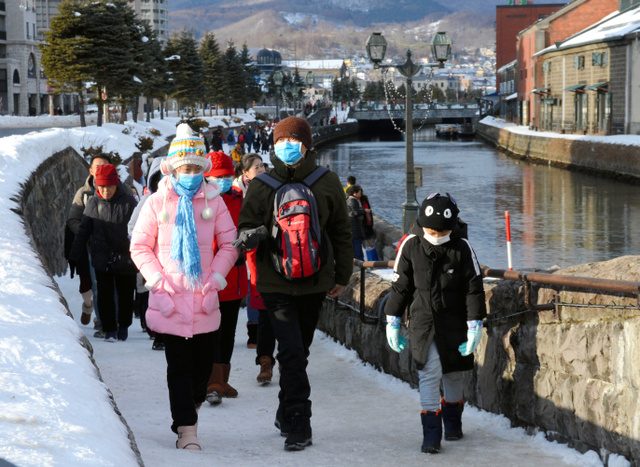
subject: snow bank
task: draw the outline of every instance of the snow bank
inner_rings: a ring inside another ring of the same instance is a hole
[[[177,117],[149,122],[126,123],[127,134],[123,134],[123,125],[107,124],[100,128],[94,126],[68,129],[56,128],[0,139],[0,217],[3,221],[0,229],[0,353],[0,458],[21,466],[83,465],[128,466],[137,464],[137,460],[129,445],[128,432],[111,405],[107,388],[100,380],[86,350],[80,343],[82,332],[72,318],[68,316],[50,277],[46,273],[31,246],[20,217],[10,210],[18,205],[11,199],[20,192],[22,183],[51,155],[70,146],[80,152],[82,146],[102,145],[106,151],[117,151],[124,159],[136,151],[135,144],[141,135],[150,136],[149,129],[156,128],[162,135],[154,138],[154,150],[166,144],[165,137],[174,134]],[[0,125],[10,121],[24,126],[23,118],[1,117]],[[225,125],[220,119],[207,118],[212,123]],[[31,117],[29,123],[48,120]],[[243,121],[253,121],[253,115],[247,115]]]

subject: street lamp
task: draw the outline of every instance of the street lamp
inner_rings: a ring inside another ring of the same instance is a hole
[[[280,116],[279,105],[280,87],[282,87],[284,76],[281,70],[277,70],[272,74],[273,81],[276,87],[276,120],[279,120]]]
[[[413,62],[411,50],[407,50],[405,64],[382,64],[386,53],[387,42],[382,33],[374,32],[368,39],[366,45],[367,54],[370,60],[374,64],[374,68],[396,68],[406,79],[405,87],[406,91],[405,119],[406,145],[406,198],[403,204],[403,232],[407,233],[416,220],[419,206],[416,199],[415,177],[413,151],[413,112],[412,79],[423,67],[432,68],[443,68],[446,61],[451,57],[451,41],[445,32],[438,32],[431,42],[431,49],[435,62],[419,65]]]

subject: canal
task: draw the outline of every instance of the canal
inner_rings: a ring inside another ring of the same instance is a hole
[[[469,240],[474,247],[482,264],[498,268],[507,268],[504,211],[510,211],[512,227],[513,261],[515,269],[561,267],[595,261],[601,261],[628,254],[640,254],[640,186],[595,175],[542,165],[531,164],[507,157],[494,148],[480,141],[447,141],[436,139],[432,128],[417,132],[414,153],[415,164],[423,167],[423,186],[417,189],[418,203],[430,192],[449,192],[455,197],[461,210],[460,217],[469,224]],[[355,140],[345,140],[320,148],[319,164],[330,166],[345,183],[347,175],[354,175],[370,199],[374,213],[400,228],[402,216],[401,206],[405,199],[404,165],[405,157],[404,141],[387,137],[362,136]]]

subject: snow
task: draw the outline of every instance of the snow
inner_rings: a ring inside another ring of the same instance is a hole
[[[283,60],[282,62],[283,66],[305,70],[335,70],[339,69],[343,66],[344,60],[340,59],[329,59],[325,60]]]
[[[545,441],[542,435],[527,436],[522,429],[511,429],[507,419],[468,407],[464,411],[465,439],[455,443],[445,443],[442,455],[427,458],[419,450],[420,434],[418,394],[408,385],[361,362],[355,354],[318,331],[312,348],[309,369],[312,384],[314,444],[302,453],[286,453],[282,448],[283,441],[273,426],[278,386],[259,387],[255,382],[254,353],[245,348],[245,312],[240,313],[231,380],[241,393],[237,400],[225,400],[221,407],[202,407],[199,428],[205,450],[200,453],[177,451],[170,423],[163,353],[150,350],[151,343],[135,320],[126,343],[107,343],[92,336],[93,330],[69,318],[51,279],[42,268],[31,246],[20,217],[11,210],[22,183],[50,155],[64,148],[98,144],[127,158],[135,149],[136,137],[155,127],[163,134],[154,140],[154,148],[165,144],[164,138],[175,130],[176,117],[128,125],[129,134],[124,134],[122,125],[66,129],[56,128],[0,139],[0,277],[0,440],[0,465],[5,460],[21,466],[62,466],[95,465],[126,467],[138,465],[130,446],[127,431],[111,404],[111,394],[133,432],[146,466],[178,465],[285,465],[417,465],[428,461],[436,465],[463,465],[473,459],[474,465],[517,464],[525,466],[602,465],[594,452],[583,455],[562,445]],[[81,305],[77,278],[55,278],[73,314],[79,320]],[[87,335],[104,384],[79,339]],[[624,466],[625,459],[615,457],[616,466]],[[206,118],[210,123],[223,123],[220,119]]]
[[[622,38],[627,34],[634,32],[640,28],[640,7],[637,7],[621,13],[616,12],[609,15],[592,27],[586,29],[561,43],[559,49],[562,49],[579,46],[591,43],[608,41]]]
[[[601,143],[634,146],[640,145],[640,135],[611,135],[607,136],[599,135],[589,135],[563,134],[547,131],[535,131],[526,126],[518,125],[494,117],[488,116],[479,122],[497,128],[505,129],[512,133],[540,137],[563,139],[576,140]]]

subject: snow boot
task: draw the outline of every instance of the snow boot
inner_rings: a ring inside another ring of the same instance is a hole
[[[274,364],[272,358],[266,355],[264,355],[259,357],[258,362],[260,366],[260,370],[257,378],[258,383],[262,385],[266,385],[270,383],[272,379],[272,372]]]
[[[463,436],[461,419],[464,406],[464,401],[462,400],[455,402],[446,402],[443,397],[441,401],[442,414],[442,418],[444,429],[444,439],[448,441],[460,440]]]
[[[81,295],[83,299],[82,310],[80,320],[82,325],[88,325],[91,321],[91,317],[93,309],[93,294],[91,290],[84,292]]]
[[[152,350],[164,351],[165,349],[165,345],[162,339],[158,336],[156,336],[153,341],[152,346]]]
[[[225,398],[236,398],[238,395],[238,391],[228,383],[230,374],[230,370],[231,368],[230,364],[219,364],[223,370],[223,389],[220,395]]]
[[[257,332],[258,325],[255,323],[247,323],[247,334],[248,332],[247,348],[251,349],[255,349],[257,346]]]
[[[206,400],[212,405],[219,405],[222,401],[222,394],[224,387],[224,374],[223,370],[222,365],[214,363],[212,369],[209,379],[207,387],[207,391]]]
[[[178,438],[176,442],[176,448],[181,449],[196,451],[203,450],[197,437],[197,422],[195,425],[185,426],[178,426],[177,428]]]
[[[442,423],[441,410],[437,410],[436,412],[428,411],[421,411],[421,418],[423,430],[423,441],[421,449],[423,453],[435,454],[440,452],[442,435]]]
[[[308,446],[312,445],[312,432],[310,424],[311,410],[311,402],[309,401],[302,405],[296,405],[285,410],[285,418],[289,426],[289,431],[284,443],[284,449],[288,451],[299,451],[303,450]]]

